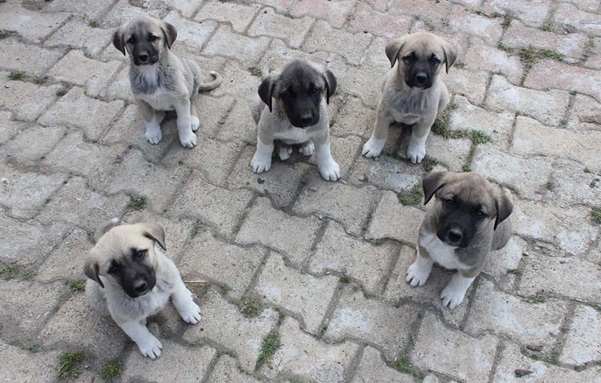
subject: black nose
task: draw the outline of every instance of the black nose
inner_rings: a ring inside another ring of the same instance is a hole
[[[147,62],[149,57],[147,54],[140,54],[138,57],[138,58],[140,61],[141,62]]]
[[[427,80],[428,77],[427,74],[423,73],[418,73],[416,76],[416,80],[419,82],[423,82]]]
[[[447,235],[449,239],[450,240],[454,242],[459,242],[462,238],[462,232],[458,229],[450,229]]]
[[[148,286],[148,284],[144,281],[139,281],[134,287],[134,288],[136,292],[141,293],[145,292]]]
[[[301,122],[304,124],[308,124],[312,122],[313,120],[313,118],[311,114],[305,114],[300,117]]]

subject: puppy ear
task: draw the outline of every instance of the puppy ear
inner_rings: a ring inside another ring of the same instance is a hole
[[[99,265],[97,261],[91,257],[88,257],[85,262],[84,267],[84,272],[87,277],[95,281],[104,289],[104,285],[100,278],[99,273]]]
[[[495,203],[497,214],[495,220],[494,229],[496,230],[497,226],[502,222],[509,217],[513,210],[513,205],[511,201],[500,188],[497,188],[497,194],[495,199]]]
[[[105,223],[96,229],[94,236],[95,243],[97,243],[102,236],[112,228],[120,224],[121,222],[120,218],[116,217]]]
[[[169,50],[175,41],[177,37],[177,31],[175,27],[171,24],[166,22],[162,22],[161,24],[161,28],[164,35],[166,45]]]
[[[450,42],[445,41],[443,45],[443,50],[444,54],[445,64],[446,73],[448,74],[449,68],[453,65],[457,58],[457,51],[453,44],[449,43]]]
[[[337,85],[337,80],[334,74],[328,69],[326,69],[324,73],[324,78],[326,85],[326,101],[328,105],[329,103],[329,99],[331,95],[335,92]]]
[[[143,236],[149,238],[158,243],[161,248],[166,251],[165,239],[165,235],[164,230],[160,225],[152,223],[144,223],[146,224],[141,224],[143,232]]]
[[[113,34],[112,44],[120,51],[122,52],[124,56],[126,55],[125,44],[123,40],[123,32],[121,28],[118,28]]]
[[[434,172],[428,174],[423,178],[422,183],[423,190],[424,194],[424,205],[428,204],[428,203],[437,191],[444,186],[447,181],[447,176],[450,172]]]
[[[272,111],[272,97],[275,87],[275,82],[273,81],[271,76],[267,76],[260,85],[258,89],[258,93],[261,99],[268,107],[270,112]]]
[[[391,68],[394,67],[405,41],[405,37],[399,37],[401,38],[396,38],[392,40],[387,43],[385,48],[385,52],[391,64]]]

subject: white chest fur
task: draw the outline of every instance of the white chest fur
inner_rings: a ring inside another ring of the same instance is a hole
[[[287,130],[275,133],[274,138],[282,141],[288,144],[299,144],[310,140],[313,136],[310,129],[304,129],[293,127]]]
[[[137,95],[138,98],[144,101],[150,105],[154,110],[161,111],[169,111],[174,110],[174,101],[166,91],[162,87],[158,87],[152,94],[141,94]]]
[[[470,268],[459,261],[459,260],[455,253],[456,248],[447,244],[442,241],[433,233],[420,237],[420,244],[429,254],[433,261],[448,269],[461,269],[465,270]]]

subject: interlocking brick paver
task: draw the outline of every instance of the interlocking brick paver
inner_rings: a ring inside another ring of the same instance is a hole
[[[477,36],[485,41],[490,45],[495,45],[501,37],[503,30],[501,25],[502,19],[500,18],[490,18],[472,13],[459,6],[454,6],[449,16],[447,22],[451,30],[456,32],[465,33],[470,35]]]
[[[19,133],[24,131],[28,126],[29,124],[23,122],[17,121],[12,120],[12,113],[7,111],[0,111],[0,144],[4,143]]]
[[[428,156],[437,162],[446,166],[449,170],[456,171],[462,171],[463,165],[467,162],[472,144],[469,139],[446,139],[441,136],[430,134],[426,143],[426,149]],[[402,156],[407,162],[406,151],[406,146],[403,145],[398,154]],[[405,144],[409,144],[407,140]]]
[[[97,27],[92,27],[85,18],[74,17],[54,33],[45,41],[44,45],[48,47],[67,47],[71,48],[84,49],[86,53],[93,57],[98,57],[104,49],[112,40],[113,31],[109,29],[105,29]]]
[[[368,346],[363,350],[363,356],[359,365],[358,370],[352,383],[371,383],[388,382],[413,383],[414,379],[410,375],[399,372],[387,366],[382,359],[378,351],[372,347]]]
[[[0,351],[3,356],[3,363],[6,367],[1,370],[1,377],[7,381],[22,382],[29,382],[32,376],[42,381],[52,381],[56,376],[56,362],[59,355],[58,350],[40,353],[34,353],[22,349],[17,346],[6,344],[3,340],[0,344]]]
[[[81,264],[72,260],[80,258],[90,250],[93,246],[88,239],[88,233],[81,229],[75,228],[48,257],[36,274],[36,278],[44,282],[56,280],[77,280],[83,278]]]
[[[131,1],[133,2],[125,1],[118,1],[110,10],[103,19],[102,26],[105,27],[119,27],[141,15],[146,15],[160,19],[161,17],[166,15],[169,11],[164,7],[153,8],[148,7],[149,3],[145,1],[141,2]]]
[[[108,2],[98,2],[94,0],[84,0],[76,2],[73,2],[69,0],[58,0],[50,2],[48,6],[48,11],[53,12],[62,11],[86,16],[92,19],[99,17],[106,13],[110,8],[112,4]]]
[[[388,38],[394,38],[407,33],[413,20],[411,17],[386,14],[381,12],[375,11],[368,5],[362,2],[359,2],[346,28],[350,32],[354,33],[365,32],[369,32],[377,36]]]
[[[60,85],[42,86],[27,82],[17,81],[7,81],[4,85],[3,90],[0,94],[0,106],[13,112],[15,119],[27,121],[32,121],[38,118],[46,108],[54,103],[57,99],[56,92],[63,87]]]
[[[601,78],[598,71],[576,66],[570,66],[567,64],[548,59],[537,62],[529,73],[524,84],[527,87],[544,90],[550,88],[555,88],[587,94],[601,101]]]
[[[257,16],[248,30],[249,36],[269,36],[279,38],[287,41],[291,48],[299,48],[314,22],[314,20],[308,17],[294,19],[277,14],[272,8],[264,8]]]
[[[596,310],[590,306],[578,305],[576,309],[572,323],[571,323],[566,342],[560,358],[561,362],[571,365],[580,365],[585,363],[598,361],[601,360],[601,314]]]
[[[486,0],[483,4],[483,8],[492,12],[499,12],[516,17],[528,25],[536,27],[540,27],[548,16],[551,6],[551,0]]]
[[[31,46],[21,42],[14,38],[10,38],[0,40],[0,49],[3,53],[0,57],[0,68],[12,71],[21,71],[31,75],[44,75],[59,59],[62,55],[62,52],[55,50],[51,50],[33,45]]]
[[[315,51],[329,51],[341,55],[351,64],[358,65],[363,57],[372,37],[371,34],[362,32],[354,34],[335,29],[327,23],[323,21],[317,21],[302,48],[310,52]],[[336,41],[336,44],[331,44],[331,41]]]
[[[20,164],[31,165],[53,149],[54,146],[63,136],[66,130],[64,127],[47,127],[35,125],[24,130],[12,140],[0,148],[0,152],[7,160],[11,162],[15,161]],[[38,141],[36,145],[31,144]]]
[[[589,96],[577,94],[574,99],[570,116],[567,124],[567,128],[577,131],[596,130],[601,130],[601,103]]]
[[[235,359],[227,355],[221,355],[214,366],[208,381],[214,383],[229,383],[233,382],[242,383],[260,383],[261,381],[239,370]]]
[[[341,28],[348,19],[354,5],[355,5],[355,1],[351,0],[336,0],[325,2],[317,0],[306,0],[302,1],[296,1],[290,10],[290,14],[295,17],[298,17],[308,15],[320,19],[325,19],[331,25],[336,28]]]
[[[189,21],[186,19],[181,17],[176,11],[171,11],[163,20],[175,26],[178,33],[176,42],[179,44],[185,44],[191,46],[196,51],[200,50],[217,28],[219,24],[214,21],[205,21],[199,22]]]
[[[209,55],[221,55],[237,59],[250,66],[257,63],[266,50],[270,42],[268,37],[262,36],[253,38],[240,36],[235,33],[230,26],[221,25],[203,49],[203,53]],[[228,50],[224,50],[223,46],[227,46]]]
[[[548,198],[556,199],[558,206],[569,206],[570,204],[581,203],[587,204],[593,206],[601,199],[601,175],[596,172],[592,172],[587,168],[581,164],[575,161],[561,159],[554,162],[553,167],[552,180],[553,190],[549,192]]]
[[[513,84],[519,84],[523,74],[524,68],[518,56],[511,56],[504,51],[486,44],[482,39],[473,37],[466,54],[462,59],[468,67],[472,69],[489,71],[502,74]]]
[[[395,193],[386,190],[383,195],[367,229],[366,238],[371,239],[390,238],[409,243],[415,243],[417,239],[418,230],[425,213],[412,206],[405,206],[401,204]]]
[[[463,69],[456,67],[449,68],[449,74],[445,76],[444,82],[451,93],[461,95],[467,98],[472,104],[479,105],[483,102],[489,77],[488,72]]]
[[[70,14],[65,12],[47,13],[40,13],[29,10],[21,6],[17,1],[5,3],[2,7],[3,16],[0,20],[0,29],[13,30],[26,39],[36,43],[38,43],[60,26],[65,21],[70,17]]]
[[[555,22],[560,25],[567,27],[575,28],[577,30],[596,36],[601,36],[601,24],[599,24],[599,17],[598,13],[588,12],[578,9],[574,4],[562,3],[557,8],[555,15]]]
[[[202,8],[196,15],[194,19],[197,21],[201,21],[211,19],[223,22],[230,22],[235,32],[242,33],[249,25],[260,8],[260,6],[256,4],[248,3],[208,2]]]

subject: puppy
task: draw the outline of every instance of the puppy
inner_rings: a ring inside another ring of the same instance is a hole
[[[263,73],[263,80],[258,89],[259,97],[251,108],[253,117],[258,126],[257,149],[251,162],[252,172],[261,173],[270,170],[276,139],[278,144],[278,152],[280,159],[285,160],[290,156],[292,144],[301,144],[299,152],[310,157],[314,152],[319,170],[324,180],[337,181],[340,177],[340,167],[333,159],[330,152],[329,123],[326,105],[336,88],[337,80],[331,71],[304,60],[294,60],[283,67],[279,72]]]
[[[215,72],[210,72],[215,81],[201,85],[200,67],[193,61],[178,58],[170,49],[177,36],[177,31],[173,25],[147,16],[140,16],[121,27],[113,36],[113,45],[124,54],[128,53],[130,58],[130,68],[129,75],[132,92],[146,125],[145,138],[152,144],[158,144],[162,138],[160,124],[166,111],[176,110],[177,116],[177,125],[180,142],[184,147],[192,147],[196,145],[196,136],[194,132],[201,126],[194,104],[195,97],[200,90],[212,90],[221,84],[221,76]]]
[[[375,125],[371,137],[363,147],[362,154],[368,158],[379,156],[386,143],[390,123],[397,122],[412,126],[412,132],[407,152],[408,159],[415,164],[421,162],[426,154],[425,143],[430,130],[436,118],[442,114],[449,101],[449,93],[446,87],[438,75],[444,63],[446,73],[455,61],[457,56],[456,49],[444,39],[428,32],[419,32],[394,39],[387,44],[385,50],[392,67],[386,76],[384,80],[382,97],[377,108]]]
[[[146,327],[146,318],[159,312],[167,303],[170,297],[182,320],[196,325],[201,319],[199,306],[193,302],[191,293],[185,286],[174,263],[161,252],[165,249],[165,235],[162,227],[156,224],[144,223],[118,226],[119,220],[115,219],[99,229],[96,234],[96,243],[85,262],[84,271],[87,277],[86,294],[90,305],[102,313],[109,313],[113,319],[138,346],[143,355],[155,359],[161,355],[162,344]]]
[[[423,188],[426,205],[435,194],[435,204],[427,213],[419,231],[417,258],[408,269],[406,279],[412,287],[422,286],[427,280],[434,261],[446,268],[459,270],[443,290],[441,296],[444,305],[452,309],[461,303],[468,288],[482,269],[489,251],[503,249],[511,235],[511,221],[507,219],[512,212],[513,206],[499,186],[491,183],[481,176],[471,173],[438,172],[427,175],[423,180]]]

